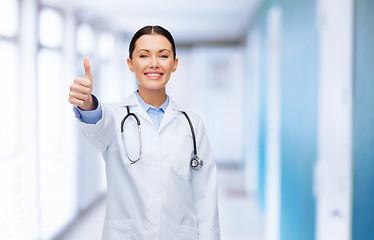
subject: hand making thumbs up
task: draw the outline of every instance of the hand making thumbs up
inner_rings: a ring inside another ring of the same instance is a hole
[[[70,87],[69,98],[69,102],[74,105],[78,106],[81,110],[85,110],[87,111],[96,109],[97,105],[94,101],[91,94],[93,85],[92,82],[92,75],[91,73],[89,60],[86,56],[84,59],[84,64],[85,74],[83,78],[76,78],[73,83]]]

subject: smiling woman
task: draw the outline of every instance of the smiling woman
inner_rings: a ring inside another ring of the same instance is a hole
[[[166,86],[172,74],[176,71],[178,63],[173,37],[167,30],[159,26],[146,26],[135,33],[129,47],[128,68],[135,73],[140,88],[122,103],[106,104],[100,102],[92,94],[93,76],[88,58],[84,58],[85,77],[76,78],[70,88],[69,100],[73,105],[82,129],[88,139],[104,155],[108,189],[106,215],[103,230],[102,239],[143,239],[220,240],[217,194],[217,170],[203,122],[198,116],[179,107],[166,93]]]
[[[165,87],[169,80],[172,73],[176,71],[178,63],[178,59],[175,56],[175,48],[174,43],[162,35],[151,33],[152,29],[149,34],[145,34],[137,39],[137,44],[134,44],[134,49],[130,50],[130,55],[127,61],[130,70],[134,72],[139,83],[139,95],[148,103],[156,107],[161,106],[166,99]],[[161,97],[156,97],[157,95]]]

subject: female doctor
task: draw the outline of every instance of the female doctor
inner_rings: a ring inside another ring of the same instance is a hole
[[[85,136],[102,154],[105,161],[107,184],[107,204],[102,239],[109,240],[220,240],[220,231],[217,198],[217,172],[206,132],[202,120],[196,115],[177,105],[166,93],[165,88],[172,73],[176,71],[178,62],[173,38],[169,31],[159,26],[146,26],[136,32],[130,43],[127,63],[130,70],[135,73],[140,88],[122,103],[100,103],[92,93],[92,76],[88,58],[84,59],[85,77],[76,79],[70,87],[69,102],[74,105],[75,112]]]

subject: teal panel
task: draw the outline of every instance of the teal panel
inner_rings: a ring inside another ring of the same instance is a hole
[[[266,194],[265,196],[266,176],[266,138],[267,130],[266,132],[267,120],[266,112],[267,102],[267,51],[266,38],[267,40],[266,31],[266,15],[268,7],[268,3],[266,2],[261,5],[261,6],[256,16],[253,25],[250,27],[258,29],[260,35],[261,41],[260,45],[259,74],[259,127],[258,143],[259,145],[258,174],[258,190],[259,204],[262,211],[264,211],[265,206],[265,202]]]
[[[316,0],[285,0],[278,1],[283,10],[282,28],[281,63],[281,184],[281,240],[315,240],[315,200],[313,194],[313,170],[317,153],[317,134],[318,76],[318,35],[316,27]]]
[[[260,96],[259,103],[259,176],[259,190],[260,206],[263,212],[265,205],[265,201],[266,195],[265,197],[266,175],[266,137],[267,133],[266,129],[267,123],[266,109],[267,103],[267,85],[266,76],[267,78],[266,69],[266,60],[267,58],[266,45],[263,40],[261,44],[261,48],[260,75],[260,80],[259,87],[260,93],[259,98]],[[266,39],[264,35],[262,35],[262,39]]]
[[[354,88],[353,111],[353,195],[352,218],[352,239],[359,240],[373,239],[374,233],[374,106],[374,24],[374,0],[357,0],[355,3],[355,32],[354,55]]]

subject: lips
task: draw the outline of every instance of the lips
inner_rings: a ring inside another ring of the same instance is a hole
[[[149,79],[153,79],[156,80],[162,77],[163,75],[163,73],[159,72],[147,72],[143,74],[146,75]]]

